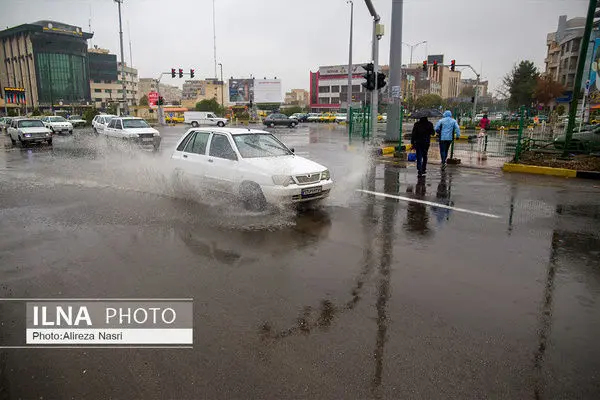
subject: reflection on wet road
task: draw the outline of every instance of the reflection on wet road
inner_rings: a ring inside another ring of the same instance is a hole
[[[413,166],[371,163],[362,152],[345,152],[343,127],[314,126],[273,131],[298,153],[330,167],[337,186],[322,207],[299,211],[275,208],[261,213],[245,213],[236,202],[191,190],[173,179],[167,158],[184,128],[163,128],[163,150],[156,155],[102,140],[83,131],[56,140],[53,148],[12,148],[8,143],[0,152],[0,297],[194,297],[194,350],[143,349],[0,350],[0,398],[84,398],[296,398],[343,399],[454,398],[597,398],[600,391],[600,302],[600,188],[592,182],[513,175],[462,168],[436,171],[434,165],[426,178],[418,180]],[[0,328],[0,343],[9,345],[21,339],[11,329],[20,324],[21,311],[0,303],[4,324]]]

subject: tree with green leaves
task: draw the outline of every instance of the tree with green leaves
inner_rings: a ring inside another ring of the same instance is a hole
[[[211,98],[213,99],[206,99],[199,101],[201,102],[196,103],[195,107],[196,111],[205,111],[212,112],[218,115],[223,115],[223,111],[222,108],[215,98]]]
[[[142,106],[148,106],[149,104],[148,96],[144,94],[140,99],[139,101],[139,105]]]
[[[417,109],[432,108],[437,108],[443,105],[443,101],[442,97],[436,94],[425,94],[416,99],[415,106]]]
[[[529,107],[534,99],[534,95],[539,75],[537,68],[532,61],[525,60],[516,65],[514,65],[512,71],[505,76],[503,80],[503,86],[502,91],[504,96],[508,98],[508,109],[515,110],[522,106]]]

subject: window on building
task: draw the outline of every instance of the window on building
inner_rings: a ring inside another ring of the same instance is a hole
[[[101,80],[93,80],[94,83],[99,84],[101,83]]]
[[[97,102],[102,102],[102,98],[94,98],[94,101]]]
[[[96,93],[100,93],[103,91],[100,89],[94,89],[94,92]]]
[[[574,39],[572,42],[571,49],[572,52],[579,52],[581,40],[579,37],[578,39]]]
[[[340,102],[340,98],[338,97],[332,97],[331,100],[331,104],[339,104]]]
[[[330,91],[330,87],[328,86],[319,86],[319,93],[329,93]]]
[[[331,92],[334,93],[339,93],[340,91],[340,86],[338,85],[333,85],[335,86],[331,86]]]
[[[319,103],[322,104],[328,104],[330,103],[330,99],[326,97],[320,97],[319,99]]]
[[[82,99],[89,98],[90,91],[86,57],[78,55],[57,53],[47,53],[39,52],[35,55],[39,73],[39,89],[38,94],[40,102],[50,102],[51,98],[55,99],[61,99],[66,102],[78,102]]]
[[[109,93],[110,94],[112,92],[111,89],[105,89],[104,91],[105,93]]]

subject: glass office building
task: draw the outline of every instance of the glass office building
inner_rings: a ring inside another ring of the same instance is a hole
[[[78,27],[53,21],[40,21],[30,24],[20,25],[0,32],[0,86],[24,87],[28,105],[35,107],[51,107],[88,104],[91,100],[89,83],[90,79],[87,49],[87,41],[93,34],[84,32]]]

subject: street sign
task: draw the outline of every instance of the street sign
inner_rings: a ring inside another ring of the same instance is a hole
[[[154,91],[148,93],[148,104],[151,106],[156,106],[158,102],[158,96],[159,98],[158,92]]]
[[[393,98],[401,98],[401,90],[400,86],[392,86],[391,89],[391,93]]]
[[[169,113],[170,118],[173,118],[174,114],[172,111],[171,113]]]

